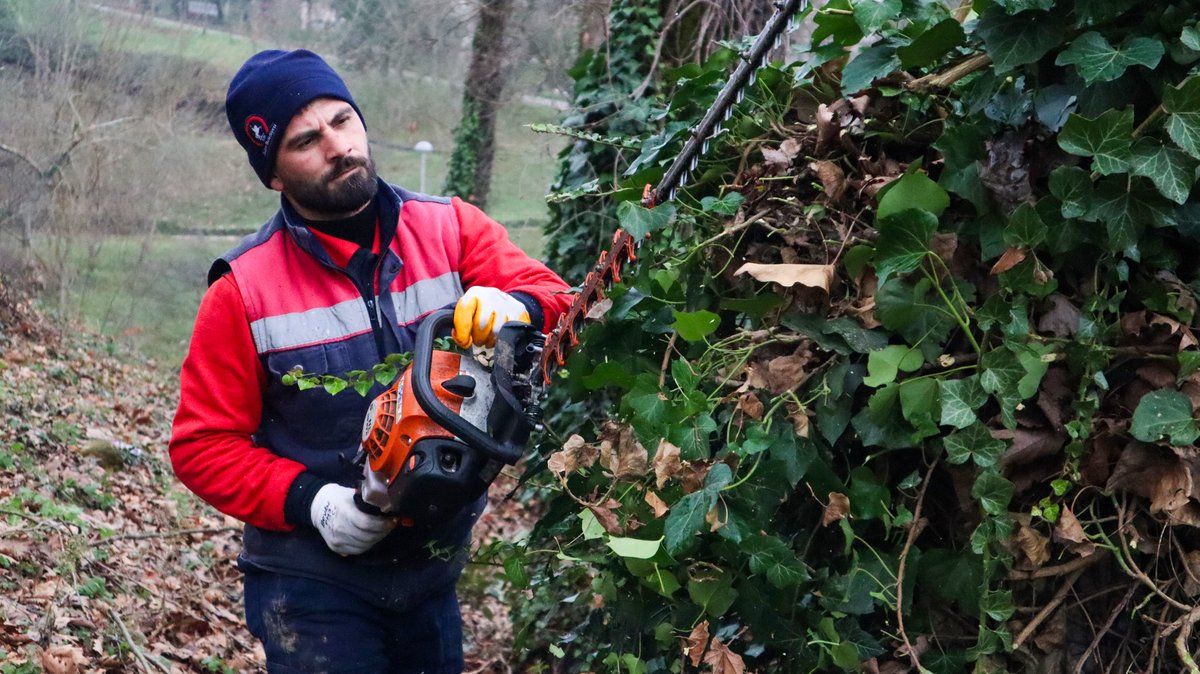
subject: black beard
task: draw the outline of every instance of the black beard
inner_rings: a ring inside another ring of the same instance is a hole
[[[368,153],[367,157],[345,156],[341,162],[318,180],[285,184],[284,192],[298,205],[313,212],[332,217],[339,217],[357,211],[375,197],[378,189],[378,182],[375,163],[372,156]],[[343,173],[357,167],[364,167],[363,171],[355,171],[335,185],[332,181]]]

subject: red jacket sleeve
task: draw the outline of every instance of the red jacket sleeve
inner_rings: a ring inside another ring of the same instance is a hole
[[[512,242],[503,226],[483,213],[480,209],[455,197],[452,202],[460,223],[461,251],[459,273],[465,287],[476,286],[491,286],[507,292],[522,292],[534,298],[543,310],[543,331],[549,332],[574,298],[567,284],[544,264],[531,258]]]
[[[211,285],[200,303],[189,350],[182,366],[179,404],[168,448],[175,473],[190,490],[223,513],[260,528],[285,531],[293,529],[284,519],[284,502],[291,483],[305,469],[303,464],[284,458],[252,442],[251,435],[258,429],[262,410],[262,397],[267,380],[253,341],[238,287],[230,274]]]

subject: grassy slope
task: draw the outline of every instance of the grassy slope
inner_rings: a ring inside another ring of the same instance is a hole
[[[78,306],[86,322],[170,367],[182,361],[208,263],[236,240],[228,237],[112,238],[93,259],[80,259],[81,266],[91,267]],[[390,77],[349,72],[345,74],[367,119],[381,176],[412,189],[418,189],[418,155],[395,148],[429,139],[437,150],[427,159],[426,190],[438,194],[444,177],[461,92],[448,83],[411,77]],[[179,156],[204,168],[180,195],[175,207],[158,215],[158,224],[165,229],[254,229],[276,208],[278,195],[262,188],[250,171],[236,143],[224,133],[221,119],[210,132],[182,131],[176,138]],[[556,111],[514,102],[502,109],[497,130],[498,147],[489,213],[499,221],[515,225],[509,232],[516,243],[535,257],[542,251],[541,221],[547,216],[543,197],[554,170],[554,156],[560,145],[555,137],[533,134],[523,124],[556,120]],[[200,31],[91,10],[88,32],[92,39],[134,53],[154,53],[205,61],[231,73],[250,55],[260,49],[278,46],[214,31]]]

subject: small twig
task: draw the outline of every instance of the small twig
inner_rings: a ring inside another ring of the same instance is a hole
[[[105,545],[117,540],[161,538],[183,536],[195,534],[220,533],[242,531],[240,526],[225,526],[221,527],[200,528],[151,532],[137,532],[114,535],[108,538],[97,540],[90,544],[95,546]]]
[[[1179,626],[1179,633],[1174,641],[1177,652],[1181,660],[1187,667],[1190,674],[1200,674],[1200,667],[1189,651],[1187,643],[1190,638],[1193,628],[1200,619],[1200,606],[1197,606],[1176,621]]]
[[[1077,662],[1072,674],[1080,674],[1092,654],[1098,647],[1101,640],[1110,629],[1119,615],[1124,609],[1132,598],[1139,584],[1136,580],[1130,584],[1124,596],[1112,611],[1107,620],[1100,630],[1097,631],[1092,641],[1081,657]]]
[[[666,375],[669,365],[671,355],[678,336],[678,332],[673,330],[665,350],[661,365],[659,381],[659,387],[662,388],[665,384]]]
[[[940,460],[936,458],[930,465],[921,484],[914,510],[912,522],[907,535],[905,544],[899,556],[897,568],[896,611],[898,630],[901,636],[911,664],[914,669],[919,672],[924,669],[920,663],[918,655],[911,643],[904,626],[903,609],[903,587],[905,567],[908,555],[913,544],[928,523],[928,520],[921,517],[923,503],[933,471]]]
[[[984,68],[993,62],[988,54],[978,54],[955,65],[943,72],[930,74],[906,83],[906,88],[912,91],[922,92],[942,88],[946,88],[970,74]]]
[[[1107,550],[1101,548],[1088,557],[1081,557],[1066,563],[1048,567],[1044,567],[1029,571],[1018,570],[1014,569],[1009,572],[1009,579],[1014,580],[1030,580],[1060,576],[1094,564],[1107,556]]]
[[[1013,642],[1013,651],[1018,650],[1033,634],[1037,629],[1061,604],[1070,592],[1074,584],[1086,569],[1086,566],[1077,569],[1070,574],[1059,589],[1051,599],[1020,633]]]
[[[149,672],[154,671],[147,660],[140,646],[134,640],[125,624],[118,613],[115,609],[109,609],[108,612],[110,616],[118,625],[135,658],[144,671]]]
[[[1135,139],[1141,136],[1147,128],[1165,114],[1165,110],[1160,103],[1131,133],[1131,137]]]

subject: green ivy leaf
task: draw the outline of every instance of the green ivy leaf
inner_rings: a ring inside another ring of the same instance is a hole
[[[1192,187],[1196,181],[1197,161],[1185,152],[1175,148],[1166,146],[1151,138],[1141,138],[1133,145],[1130,161],[1130,169],[1133,174],[1149,178],[1162,195],[1179,204],[1186,202]]]
[[[1047,228],[1032,204],[1023,203],[1012,213],[1003,234],[1004,242],[1010,246],[1016,246],[1034,249],[1046,239],[1047,233]]]
[[[1017,66],[1035,62],[1062,42],[1065,31],[1063,12],[1026,11],[1011,15],[998,6],[984,11],[977,23],[975,30],[982,38],[995,66],[995,72],[1003,73]]]
[[[1173,219],[1168,209],[1170,205],[1154,190],[1144,188],[1137,183],[1145,180],[1137,177],[1131,185],[1126,179],[1115,177],[1101,181],[1096,187],[1089,212],[1085,216],[1087,220],[1104,223],[1107,231],[1110,251],[1117,252],[1126,250],[1135,245],[1141,232],[1146,225],[1163,226],[1172,223]]]
[[[1088,211],[1090,199],[1092,194],[1092,183],[1087,172],[1077,167],[1061,166],[1051,172],[1049,178],[1049,186],[1051,193],[1062,202],[1060,207],[1062,216],[1068,218],[1080,217]]]
[[[941,405],[941,415],[940,424],[961,429],[969,426],[977,421],[976,411],[987,401],[987,394],[979,383],[979,375],[974,374],[960,379],[944,379],[939,382]]]
[[[880,197],[876,215],[878,221],[911,209],[926,211],[934,216],[935,228],[936,226],[936,216],[940,216],[949,205],[949,197],[946,191],[922,172],[911,171],[888,185]]]
[[[996,516],[1005,515],[1014,492],[1014,485],[998,473],[992,470],[988,470],[979,475],[972,487],[971,494],[979,503],[986,513]]]
[[[809,580],[809,575],[806,569],[789,546],[777,536],[757,535],[743,541],[740,547],[742,552],[749,557],[750,572],[757,574],[765,574],[771,585],[779,589],[785,589]]]
[[[902,412],[899,408],[899,387],[895,385],[887,385],[875,392],[868,401],[867,406],[860,410],[852,419],[852,426],[858,434],[864,446],[877,446],[890,449],[913,446],[909,433],[904,427],[902,421]]]
[[[933,213],[923,210],[908,209],[880,219],[877,224],[879,235],[876,245],[876,252],[874,265],[879,285],[883,286],[892,275],[915,271],[929,253],[929,242],[937,227],[938,221]],[[930,185],[942,189],[930,181]]]
[[[662,539],[649,540],[620,537],[609,537],[606,544],[613,552],[622,557],[637,559],[649,559],[658,553]]]
[[[732,586],[733,581],[732,576],[726,570],[722,570],[717,573],[715,578],[711,577],[692,578],[688,583],[687,592],[692,601],[709,615],[717,618],[727,612],[737,597],[738,593]],[[700,573],[709,574],[712,572],[706,569]]]
[[[316,376],[304,376],[296,379],[297,388],[301,391],[303,391],[314,388],[318,385],[320,379]]]
[[[902,413],[904,417],[916,430],[913,436],[914,442],[924,438],[939,434],[935,418],[938,413],[938,394],[937,381],[931,377],[913,379],[900,383],[899,390]]]
[[[745,199],[740,192],[731,192],[720,199],[713,196],[706,196],[701,199],[701,207],[703,212],[727,216],[734,216]]]
[[[902,0],[855,0],[853,10],[855,19],[864,34],[874,33],[888,22],[898,17],[902,8]]]
[[[390,384],[398,375],[398,371],[396,366],[388,363],[373,365],[373,371],[375,380],[380,384],[386,386]]]
[[[1168,388],[1151,392],[1143,396],[1133,414],[1130,432],[1135,438],[1144,442],[1157,442],[1167,435],[1171,444],[1177,446],[1189,446],[1200,437],[1200,430],[1193,416],[1192,404],[1187,396],[1177,391]]]
[[[1055,0],[996,0],[997,4],[1004,8],[1010,14],[1016,14],[1028,10],[1047,10],[1052,9]]]
[[[868,370],[869,376],[863,379],[863,383],[876,388],[895,381],[899,371],[913,372],[920,368],[924,361],[921,352],[911,347],[900,345],[892,345],[883,349],[871,352],[868,357]]]
[[[638,203],[633,201],[624,201],[617,206],[617,215],[619,226],[636,239],[643,237],[648,234],[665,228],[673,221],[677,211],[673,203],[661,204],[652,209],[646,209]]]
[[[1058,65],[1074,65],[1086,84],[1090,85],[1096,82],[1106,82],[1118,79],[1130,66],[1141,65],[1152,69],[1157,66],[1165,50],[1161,41],[1144,37],[1131,37],[1122,42],[1120,48],[1114,48],[1100,33],[1092,31],[1075,38],[1069,46],[1059,54],[1055,62]]]
[[[705,489],[686,495],[671,507],[664,526],[664,541],[666,551],[673,556],[679,554],[704,523],[705,516],[716,502],[716,496]]]
[[[896,47],[886,43],[880,43],[864,49],[843,68],[841,83],[841,88],[844,95],[849,95],[869,87],[875,79],[891,73],[900,66],[900,60],[896,53]]]
[[[686,312],[674,311],[674,322],[671,327],[677,331],[683,339],[694,342],[702,340],[717,329],[720,324],[720,317],[715,313],[705,310]]]
[[[1019,383],[1026,372],[1015,354],[1007,348],[1000,348],[985,353],[981,361],[982,371],[980,375],[980,383],[983,389],[997,398],[1001,405],[1001,414],[1004,425],[1011,428],[1015,425],[1015,408],[1023,399],[1017,392]]]
[[[1167,86],[1163,91],[1162,105],[1164,110],[1170,114],[1166,123],[1166,129],[1172,140],[1194,158],[1200,159],[1200,76],[1191,76],[1177,87]]]
[[[992,437],[987,427],[980,423],[975,423],[965,428],[954,432],[946,436],[943,440],[943,445],[947,453],[947,461],[953,464],[964,464],[968,459],[972,459],[976,465],[982,468],[987,468],[995,465],[1006,448],[1005,442]]]
[[[850,484],[847,495],[850,501],[851,511],[854,517],[864,520],[876,519],[885,516],[891,503],[891,492],[888,487],[884,486],[870,469],[865,466],[859,466],[850,471],[849,478]]]
[[[932,64],[965,41],[965,35],[960,22],[953,18],[943,20],[916,36],[910,44],[896,49],[904,68],[926,67]]]
[[[1002,622],[1008,620],[1015,612],[1015,607],[1012,600],[1012,591],[989,591],[984,596],[980,603],[980,607],[989,617],[998,622]]]
[[[1072,154],[1093,158],[1095,171],[1105,175],[1126,171],[1131,157],[1133,121],[1133,108],[1126,108],[1122,110],[1108,110],[1092,120],[1076,114],[1071,114],[1058,137],[1058,143],[1062,149]]]

